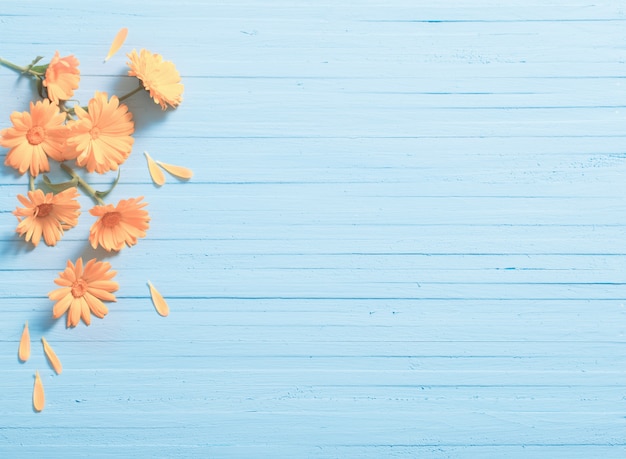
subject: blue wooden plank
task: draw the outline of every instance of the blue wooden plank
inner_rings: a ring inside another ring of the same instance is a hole
[[[0,384],[0,456],[5,457],[378,457],[510,457],[617,458],[626,455],[624,432],[626,258],[625,175],[623,9],[621,2],[486,0],[320,2],[271,0],[261,2],[184,0],[173,9],[170,1],[89,3],[73,0],[55,3],[7,1],[0,13],[0,57],[26,64],[37,54],[75,53],[81,61],[82,83],[75,96],[84,103],[97,88],[118,94],[134,88],[122,53],[102,64],[116,30],[124,26],[130,29],[126,49],[146,47],[175,62],[186,84],[183,104],[175,111],[160,112],[143,93],[127,101],[136,121],[135,146],[109,202],[143,194],[152,218],[149,234],[134,247],[113,256],[87,246],[91,201],[81,197],[82,219],[55,247],[30,248],[14,234],[16,195],[26,193],[28,181],[7,168],[0,168]],[[107,318],[70,330],[52,318],[47,294],[67,258],[106,258],[118,272],[120,293]],[[27,109],[32,92],[28,81],[1,67],[0,98],[6,128],[10,111]],[[25,319],[35,340],[44,334],[63,360],[64,372],[55,376],[36,341],[30,362],[18,364],[17,345]],[[196,175],[187,184],[170,177],[160,190],[151,183],[142,151],[162,161],[192,167]],[[30,398],[35,368],[41,372],[48,397],[45,411],[33,413]],[[146,280],[151,280],[170,301],[170,317],[158,317],[150,301]],[[111,173],[89,179],[104,190],[116,177]],[[55,168],[49,176],[62,181],[63,173]]]

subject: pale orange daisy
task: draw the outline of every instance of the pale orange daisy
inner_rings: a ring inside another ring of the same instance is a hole
[[[119,289],[118,283],[111,280],[116,274],[116,270],[112,272],[110,263],[98,261],[94,258],[90,260],[83,266],[83,258],[78,258],[75,265],[69,260],[64,271],[59,273],[59,277],[54,282],[61,287],[48,293],[50,300],[56,302],[53,308],[53,318],[57,319],[67,312],[67,327],[75,327],[79,322],[81,318],[86,325],[90,325],[91,313],[97,317],[102,318],[109,312],[103,301],[109,301],[116,302],[116,297],[112,294]]]
[[[127,63],[130,68],[128,75],[137,77],[142,83],[144,87],[149,93],[151,98],[165,110],[168,105],[174,108],[178,106],[182,101],[182,95],[184,87],[180,82],[181,78],[179,73],[174,64],[170,61],[164,61],[160,54],[152,53],[145,49],[141,49],[139,54],[134,50],[126,56],[131,60]]]
[[[30,241],[37,247],[43,235],[46,244],[53,247],[61,238],[65,230],[69,229],[77,225],[80,212],[80,204],[76,199],[79,195],[74,186],[56,194],[50,193],[45,194],[39,189],[28,192],[28,197],[17,195],[18,200],[26,207],[16,209],[13,213],[19,220],[16,231],[21,236],[25,236],[25,241]]]
[[[150,218],[148,212],[143,209],[148,203],[140,202],[144,196],[137,198],[133,198],[126,200],[121,200],[115,207],[111,204],[93,207],[90,211],[91,214],[100,218],[91,226],[89,240],[94,250],[99,245],[108,251],[120,251],[125,245],[129,246],[136,245],[138,238],[144,238],[149,227]]]
[[[48,156],[56,160],[62,160],[64,145],[67,135],[67,129],[63,123],[67,117],[59,111],[58,107],[47,100],[30,103],[30,112],[13,112],[10,117],[14,127],[7,128],[0,131],[0,145],[10,149],[5,159],[5,165],[15,168],[23,175],[29,169],[32,176],[36,176],[41,172],[50,171]]]
[[[43,85],[47,90],[47,96],[55,105],[62,101],[68,100],[74,95],[74,90],[79,87],[80,73],[78,69],[79,61],[75,56],[71,55],[61,58],[57,50],[46,70]]]
[[[96,171],[101,174],[118,168],[130,155],[134,141],[131,135],[134,131],[134,124],[132,120],[132,115],[125,104],[120,104],[118,97],[113,95],[109,100],[106,92],[96,92],[94,97],[90,100],[87,112],[77,105],[74,109],[78,119],[75,123],[70,124],[65,155],[74,149],[77,166],[85,167],[88,172]]]

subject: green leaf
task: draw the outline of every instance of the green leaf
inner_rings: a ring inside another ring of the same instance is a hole
[[[118,169],[118,173],[117,177],[111,186],[107,191],[96,191],[95,194],[97,197],[101,199],[107,196],[115,187],[118,183],[120,178],[121,173],[121,169]]]
[[[49,65],[50,64],[48,64],[44,65],[34,66],[29,69],[33,70],[35,72],[43,74],[45,73]]]
[[[38,56],[33,59],[33,60],[29,65],[31,68],[36,64],[42,59],[43,59],[43,56]]]
[[[31,71],[37,73],[41,75],[43,75],[48,67],[49,64],[37,66],[36,65],[42,58],[43,60],[43,56],[38,56],[27,66],[26,67],[24,73],[31,72]]]

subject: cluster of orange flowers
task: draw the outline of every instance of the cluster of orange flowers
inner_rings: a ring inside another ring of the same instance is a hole
[[[4,165],[14,168],[22,175],[28,172],[30,188],[26,195],[16,196],[22,206],[13,211],[18,221],[16,231],[25,241],[37,246],[42,238],[48,246],[55,246],[66,230],[76,227],[80,213],[79,188],[96,202],[88,212],[96,218],[89,231],[89,243],[95,249],[100,247],[110,252],[133,246],[146,235],[150,220],[143,197],[124,199],[114,205],[103,202],[106,193],[96,191],[67,163],[72,162],[87,172],[100,174],[118,170],[132,152],[134,127],[133,115],[122,101],[138,92],[148,91],[150,96],[163,110],[177,107],[182,101],[183,87],[179,73],[172,62],[164,61],[161,55],[142,50],[128,53],[128,76],[138,78],[138,88],[121,97],[97,91],[86,107],[76,104],[71,108],[67,106],[80,82],[79,60],[72,55],[60,57],[58,50],[47,65],[36,65],[41,58],[35,59],[30,65],[22,67],[0,59],[0,63],[35,79],[42,100],[30,103],[30,111],[11,113],[10,120],[13,126],[0,130],[0,146],[8,148]],[[109,263],[95,258],[85,262],[79,257],[75,262],[68,260],[65,269],[54,282],[60,287],[47,293],[53,304],[52,315],[55,319],[67,314],[66,327],[75,327],[81,320],[89,326],[92,314],[101,319],[109,312],[104,302],[115,302],[119,284],[111,279],[116,275]],[[190,169],[154,161],[146,152],[150,174],[157,185],[162,185],[165,179],[159,167],[184,180],[192,176]],[[50,160],[56,161],[71,178],[68,182],[53,185],[45,175],[39,189],[36,185],[36,177],[50,170]],[[42,381],[36,371],[32,404],[37,412],[43,409],[44,398]],[[152,300],[158,313],[164,316],[170,312],[167,303],[152,284],[148,282]],[[30,334],[26,322],[17,354],[23,363],[30,355]],[[62,372],[60,361],[46,340],[42,337],[44,352],[56,374]],[[127,29],[122,29],[116,37],[105,61],[120,49],[127,35]]]

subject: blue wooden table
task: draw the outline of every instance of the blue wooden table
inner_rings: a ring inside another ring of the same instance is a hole
[[[626,454],[626,241],[626,8],[621,1],[550,0],[340,1],[103,1],[4,1],[0,13],[0,57],[25,65],[37,55],[74,54],[80,59],[81,85],[75,97],[85,104],[96,89],[122,94],[136,85],[127,74],[125,52],[144,47],[176,63],[186,88],[180,108],[162,112],[142,93],[126,101],[136,120],[135,147],[108,202],[144,195],[152,218],[148,236],[114,256],[87,246],[90,200],[82,196],[83,217],[56,247],[31,247],[15,235],[17,196],[26,192],[28,179],[3,166],[0,173],[0,457],[218,457],[623,458]],[[121,287],[107,317],[72,329],[53,319],[47,294],[66,261],[80,256],[110,261]],[[33,93],[30,81],[0,67],[0,128],[8,127],[10,112],[27,110]],[[196,175],[186,184],[171,177],[160,189],[152,184],[142,151],[162,161],[191,167]],[[46,362],[37,340],[45,335],[63,361],[64,372],[57,376]],[[160,318],[151,304],[146,281],[151,280],[169,301],[171,315]],[[29,320],[34,356],[19,364],[17,349],[24,321]],[[46,392],[46,408],[34,413],[31,395],[35,370],[40,372]],[[102,61],[117,29],[130,28],[124,49],[104,65]],[[116,175],[95,176],[94,186],[106,189]]]

